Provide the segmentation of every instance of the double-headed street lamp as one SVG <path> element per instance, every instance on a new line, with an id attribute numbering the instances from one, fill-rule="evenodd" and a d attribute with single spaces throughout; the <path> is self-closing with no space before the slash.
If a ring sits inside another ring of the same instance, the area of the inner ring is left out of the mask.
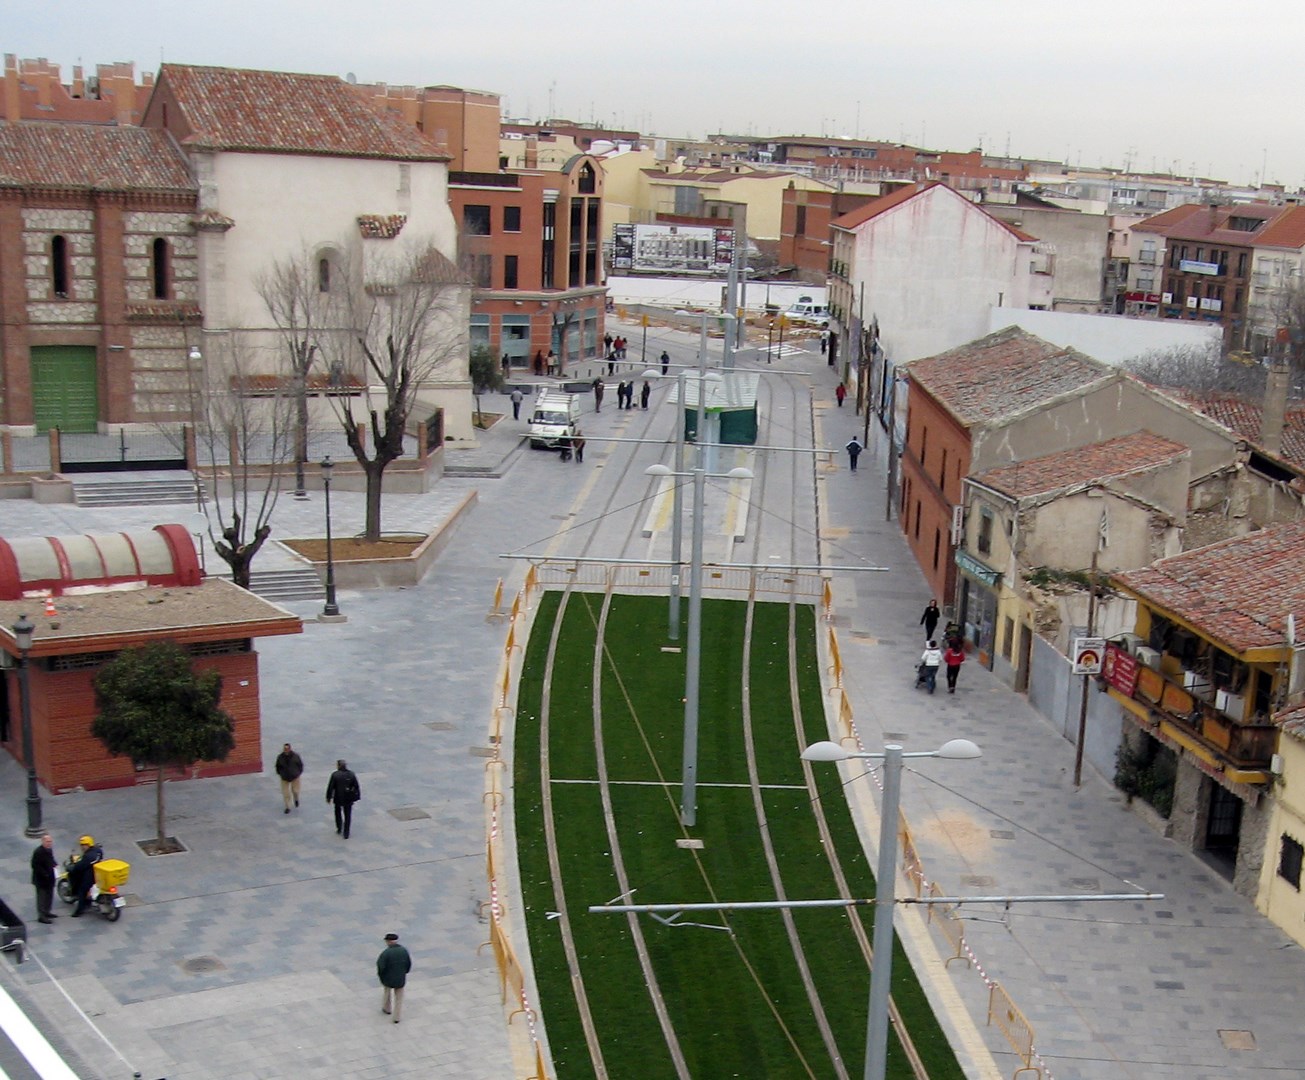
<path id="1" fill-rule="evenodd" d="M 696 792 L 701 636 L 701 608 L 704 495 L 705 479 L 709 476 L 720 479 L 752 479 L 753 472 L 740 466 L 724 474 L 709 474 L 701 467 L 694 468 L 691 473 L 678 473 L 661 464 L 654 464 L 646 470 L 647 475 L 683 478 L 691 477 L 693 481 L 693 527 L 690 568 L 690 590 L 686 658 L 685 713 L 681 821 L 684 826 L 693 826 L 696 821 Z"/>
<path id="2" fill-rule="evenodd" d="M 904 752 L 899 744 L 886 744 L 882 752 L 864 752 L 850 751 L 836 743 L 824 741 L 810 745 L 801 754 L 802 759 L 811 762 L 829 762 L 853 759 L 881 760 L 883 764 L 883 784 L 872 948 L 873 954 L 868 1007 L 865 1080 L 885 1080 L 896 884 L 897 830 L 900 802 L 900 782 L 904 759 L 932 757 L 959 760 L 979 758 L 982 752 L 977 745 L 967 739 L 952 739 L 934 751 Z"/>
<path id="3" fill-rule="evenodd" d="M 19 681 L 23 752 L 27 773 L 27 796 L 26 801 L 27 819 L 26 836 L 34 838 L 43 835 L 42 810 L 34 758 L 29 671 L 29 653 L 32 646 L 35 626 L 23 613 L 11 628 L 19 653 Z"/>

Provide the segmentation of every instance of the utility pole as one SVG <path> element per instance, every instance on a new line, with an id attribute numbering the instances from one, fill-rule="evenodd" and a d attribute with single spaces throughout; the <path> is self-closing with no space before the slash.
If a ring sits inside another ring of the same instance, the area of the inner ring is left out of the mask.
<path id="1" fill-rule="evenodd" d="M 1085 673 L 1082 677 L 1081 697 L 1074 771 L 1074 784 L 1077 789 L 1081 784 L 1082 765 L 1086 732 L 1087 708 L 1090 676 Z M 1094 636 L 1096 593 L 1097 584 L 1098 550 L 1094 548 L 1091 561 L 1090 574 L 1087 637 Z"/>

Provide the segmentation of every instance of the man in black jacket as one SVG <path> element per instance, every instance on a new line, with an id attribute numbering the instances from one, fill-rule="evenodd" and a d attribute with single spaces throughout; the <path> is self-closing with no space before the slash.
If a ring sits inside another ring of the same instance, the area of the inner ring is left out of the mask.
<path id="1" fill-rule="evenodd" d="M 32 883 L 35 888 L 39 923 L 49 924 L 55 916 L 51 909 L 55 883 L 56 865 L 52 838 L 48 833 L 42 837 L 41 844 L 34 851 L 31 857 Z"/>
<path id="2" fill-rule="evenodd" d="M 398 934 L 390 933 L 385 935 L 385 948 L 377 958 L 377 968 L 378 978 L 383 988 L 382 1012 L 392 1016 L 394 1024 L 399 1023 L 404 988 L 406 984 L 406 977 L 411 969 L 411 959 L 407 950 L 399 943 Z"/>
<path id="3" fill-rule="evenodd" d="M 303 763 L 299 754 L 292 749 L 291 745 L 287 742 L 275 762 L 275 770 L 280 779 L 284 803 L 284 814 L 290 814 L 292 798 L 294 807 L 298 807 Z"/>
<path id="4" fill-rule="evenodd" d="M 345 760 L 339 758 L 336 771 L 330 777 L 326 791 L 326 801 L 334 803 L 336 831 L 346 839 L 350 836 L 352 805 L 361 798 L 360 786 L 356 774 L 349 769 Z"/>
<path id="5" fill-rule="evenodd" d="M 89 894 L 94 881 L 93 865 L 103 859 L 103 851 L 91 835 L 83 835 L 79 841 L 82 851 L 70 870 L 70 884 L 77 902 L 71 917 L 79 917 L 91 904 Z"/>

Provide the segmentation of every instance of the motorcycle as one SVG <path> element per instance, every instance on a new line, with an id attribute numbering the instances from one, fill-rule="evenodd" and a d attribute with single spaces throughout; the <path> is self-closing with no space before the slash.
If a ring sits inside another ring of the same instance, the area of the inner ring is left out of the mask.
<path id="1" fill-rule="evenodd" d="M 94 879 L 88 894 L 91 905 L 102 917 L 111 922 L 118 920 L 127 902 L 119 892 L 118 887 L 127 883 L 130 865 L 122 860 L 102 859 L 93 865 Z M 80 852 L 74 852 L 64 861 L 56 883 L 56 894 L 65 903 L 73 905 L 76 901 L 71 875 L 73 866 L 80 856 Z"/>

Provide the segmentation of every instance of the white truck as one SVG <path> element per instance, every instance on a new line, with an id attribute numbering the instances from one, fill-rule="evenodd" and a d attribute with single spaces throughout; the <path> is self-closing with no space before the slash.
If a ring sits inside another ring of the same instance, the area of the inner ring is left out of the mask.
<path id="1" fill-rule="evenodd" d="M 531 448 L 556 448 L 561 437 L 573 437 L 577 431 L 580 413 L 580 403 L 577 395 L 556 391 L 543 391 L 535 400 L 528 427 Z"/>

